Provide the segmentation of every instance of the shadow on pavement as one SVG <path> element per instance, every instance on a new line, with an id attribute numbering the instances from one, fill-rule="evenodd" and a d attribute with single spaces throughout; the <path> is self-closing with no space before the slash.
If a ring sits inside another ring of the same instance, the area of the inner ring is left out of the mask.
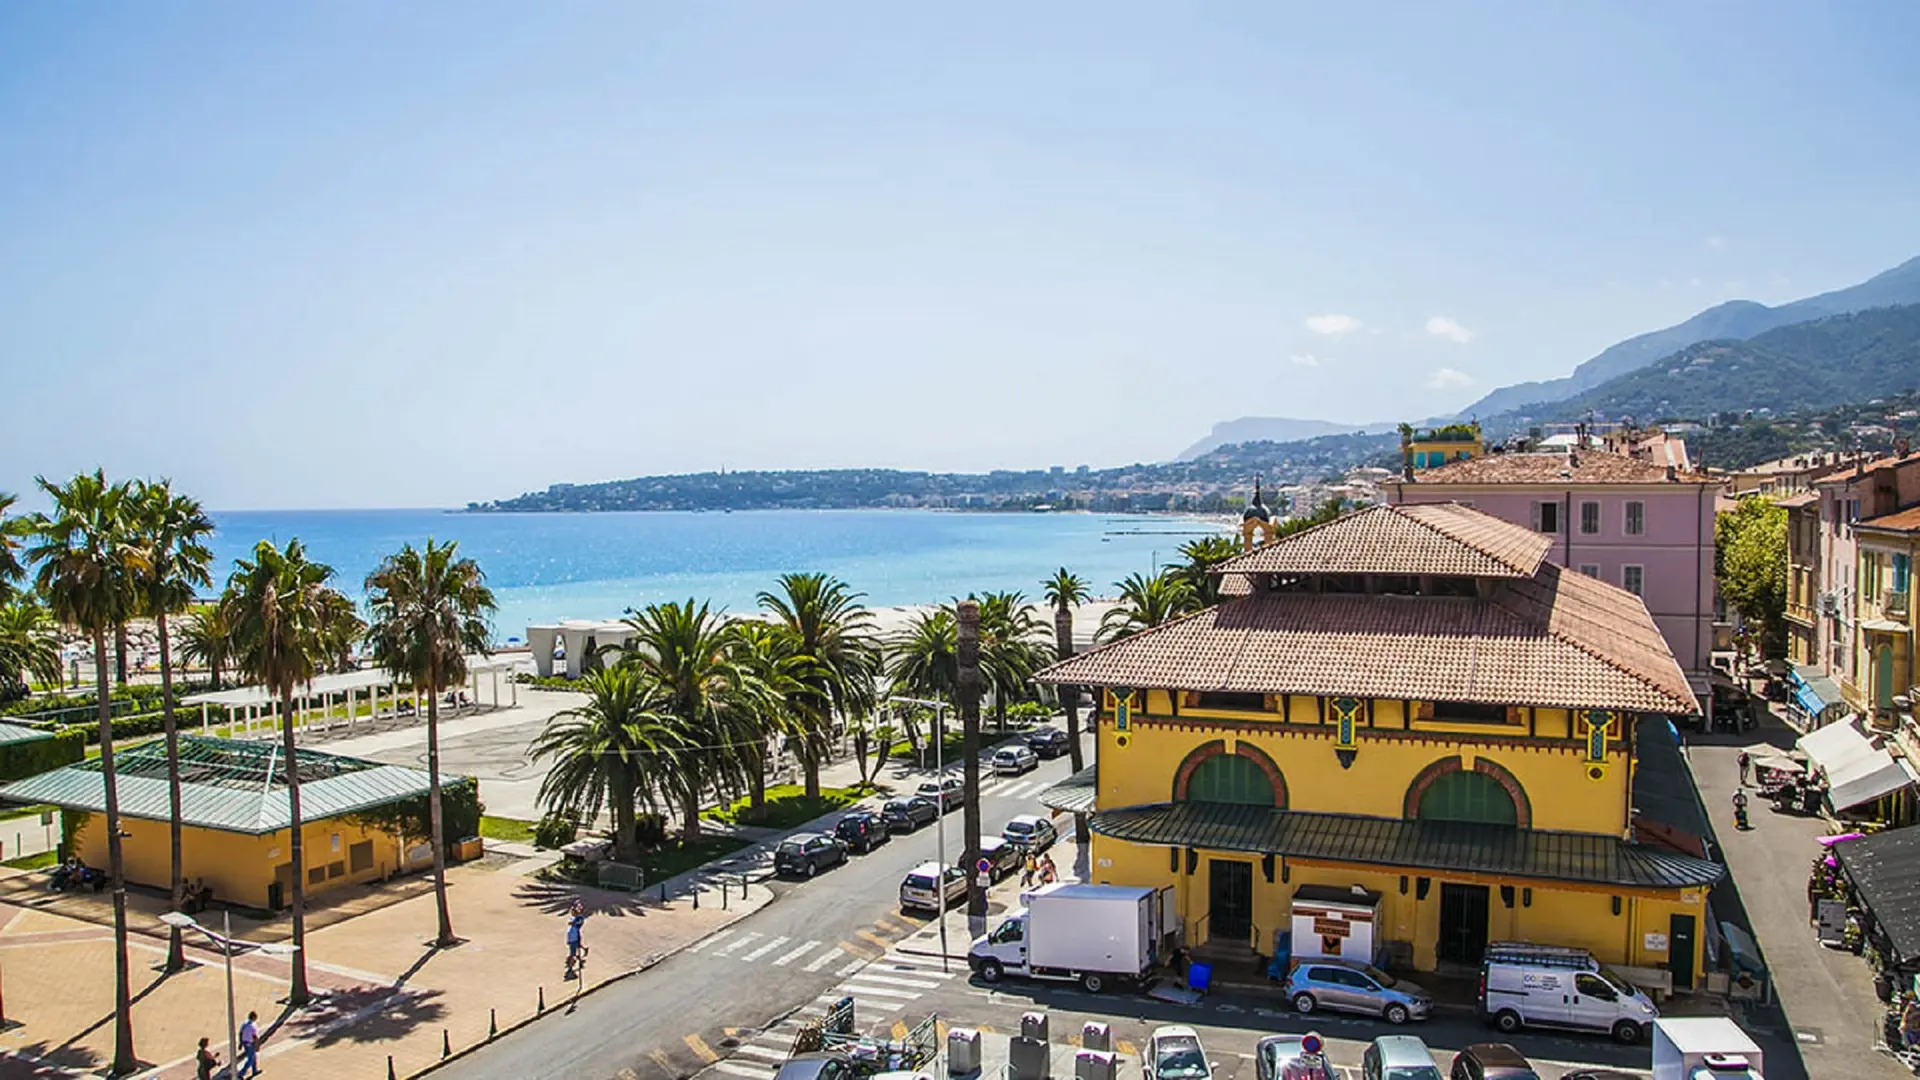
<path id="1" fill-rule="evenodd" d="M 345 1042 L 360 1043 L 398 1040 L 419 1026 L 440 1022 L 448 1010 L 438 999 L 441 991 L 404 989 L 397 991 L 387 987 L 358 987 L 353 989 L 330 992 L 312 1006 L 285 1019 L 281 1026 L 294 1037 L 311 1039 L 315 1046 L 323 1048 Z M 338 1024 L 365 1009 L 374 1009 L 371 1013 L 354 1023 Z"/>

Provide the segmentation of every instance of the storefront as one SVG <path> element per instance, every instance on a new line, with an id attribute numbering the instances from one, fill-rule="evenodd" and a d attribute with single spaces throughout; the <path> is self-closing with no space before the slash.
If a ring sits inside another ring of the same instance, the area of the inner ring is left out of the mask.
<path id="1" fill-rule="evenodd" d="M 1846 706 L 1838 685 L 1818 667 L 1804 664 L 1792 664 L 1787 675 L 1792 691 L 1788 698 L 1786 711 L 1789 722 L 1800 731 L 1809 732 L 1826 725 L 1845 714 Z"/>
<path id="2" fill-rule="evenodd" d="M 1829 724 L 1800 738 L 1797 745 L 1808 758 L 1809 768 L 1823 778 L 1827 789 L 1827 808 L 1835 815 L 1863 821 L 1878 821 L 1895 827 L 1915 823 L 1915 785 L 1920 779 L 1905 760 L 1895 756 L 1876 738 L 1863 733 L 1853 720 Z"/>

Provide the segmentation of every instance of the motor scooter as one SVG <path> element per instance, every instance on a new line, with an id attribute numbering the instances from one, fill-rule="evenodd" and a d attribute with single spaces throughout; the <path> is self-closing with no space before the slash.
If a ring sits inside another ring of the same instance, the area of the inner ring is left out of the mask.
<path id="1" fill-rule="evenodd" d="M 1748 801 L 1743 793 L 1736 792 L 1733 798 L 1734 815 L 1736 828 L 1741 831 L 1749 830 Z"/>

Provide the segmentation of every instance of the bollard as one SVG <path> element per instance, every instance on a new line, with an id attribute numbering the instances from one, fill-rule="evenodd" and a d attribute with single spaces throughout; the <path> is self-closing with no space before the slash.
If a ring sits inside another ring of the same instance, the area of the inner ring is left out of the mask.
<path id="1" fill-rule="evenodd" d="M 539 994 L 537 1008 L 537 1013 L 543 1013 L 545 1008 L 544 997 L 544 988 L 542 985 L 539 989 Z"/>
<path id="2" fill-rule="evenodd" d="M 722 893 L 723 911 L 728 910 L 728 903 L 730 892 L 730 885 L 722 879 L 721 882 L 722 887 L 721 891 Z"/>
<path id="3" fill-rule="evenodd" d="M 488 1037 L 490 1040 L 498 1036 L 497 1019 L 497 1010 L 490 1006 L 490 1013 L 489 1032 Z"/>
<path id="4" fill-rule="evenodd" d="M 666 885 L 664 881 L 660 884 L 659 893 L 660 903 L 664 906 L 667 902 Z"/>
<path id="5" fill-rule="evenodd" d="M 397 1080 L 392 1055 L 388 1055 L 388 1080 Z"/>
<path id="6" fill-rule="evenodd" d="M 451 1052 L 450 1035 L 447 1028 L 443 1028 L 443 1059 L 451 1056 Z"/>
<path id="7" fill-rule="evenodd" d="M 692 908 L 697 911 L 699 907 L 699 889 L 697 884 L 692 891 Z"/>
<path id="8" fill-rule="evenodd" d="M 1083 1026 L 1081 1033 L 1081 1043 L 1086 1050 L 1108 1051 L 1112 1049 L 1111 1031 L 1107 1024 L 1095 1021 L 1088 1021 Z"/>

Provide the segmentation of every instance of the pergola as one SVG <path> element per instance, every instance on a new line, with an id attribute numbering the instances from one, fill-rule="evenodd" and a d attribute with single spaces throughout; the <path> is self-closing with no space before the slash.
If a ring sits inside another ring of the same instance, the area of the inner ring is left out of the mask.
<path id="1" fill-rule="evenodd" d="M 542 677 L 553 676 L 555 644 L 564 645 L 566 678 L 579 678 L 584 672 L 585 659 L 591 653 L 601 649 L 627 645 L 635 631 L 631 625 L 617 621 L 567 620 L 558 623 L 530 625 L 526 632 L 536 669 L 536 674 Z"/>
<path id="2" fill-rule="evenodd" d="M 371 668 L 319 676 L 295 689 L 294 718 L 299 727 L 306 727 L 314 711 L 318 710 L 331 728 L 335 703 L 344 705 L 346 727 L 351 731 L 362 694 L 370 704 L 369 715 L 377 720 L 382 714 L 382 695 L 388 699 L 388 708 L 398 711 L 400 700 L 409 700 L 417 713 L 421 705 L 418 691 L 401 692 L 398 677 L 383 668 Z M 183 699 L 183 704 L 202 706 L 203 734 L 210 730 L 210 710 L 215 704 L 228 710 L 233 737 L 252 737 L 263 724 L 270 734 L 276 727 L 272 716 L 279 699 L 268 687 L 254 685 L 192 695 Z M 482 675 L 490 676 L 490 708 L 502 708 L 500 674 L 512 671 L 516 659 L 474 653 L 466 657 L 471 700 L 478 705 Z M 510 705 L 517 706 L 517 684 L 508 678 Z"/>

